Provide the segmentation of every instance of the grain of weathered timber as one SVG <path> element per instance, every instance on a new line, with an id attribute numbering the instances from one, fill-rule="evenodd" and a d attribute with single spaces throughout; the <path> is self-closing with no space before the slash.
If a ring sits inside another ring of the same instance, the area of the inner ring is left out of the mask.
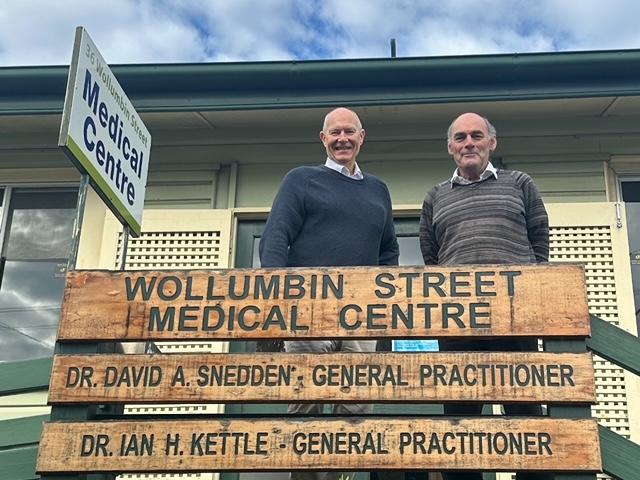
<path id="1" fill-rule="evenodd" d="M 260 470 L 356 470 L 389 469 L 416 470 L 448 469 L 500 471 L 538 470 L 551 471 L 601 471 L 601 463 L 596 420 L 482 418 L 478 419 L 372 418 L 315 418 L 305 419 L 206 420 L 81 422 L 77 423 L 58 422 L 45 424 L 37 466 L 37 472 L 170 472 Z"/>
<path id="2" fill-rule="evenodd" d="M 521 336 L 582 337 L 589 335 L 588 311 L 583 267 L 574 265 L 488 265 L 468 267 L 362 267 L 344 268 L 170 272 L 123 272 L 81 271 L 68 274 L 58 340 L 114 340 L 131 341 L 152 339 L 177 340 L 211 339 L 216 340 L 276 338 L 463 337 Z"/>
<path id="3" fill-rule="evenodd" d="M 336 402 L 428 402 L 461 401 L 560 403 L 595 403 L 595 384 L 591 354 L 481 352 L 471 353 L 283 354 L 93 355 L 55 356 L 49 399 L 49 403 L 90 403 L 275 402 L 299 403 L 319 401 Z"/>

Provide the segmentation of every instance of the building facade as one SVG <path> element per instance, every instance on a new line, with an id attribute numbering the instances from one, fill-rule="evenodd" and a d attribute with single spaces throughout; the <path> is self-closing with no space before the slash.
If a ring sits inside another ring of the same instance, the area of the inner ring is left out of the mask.
<path id="1" fill-rule="evenodd" d="M 490 118 L 498 130 L 498 146 L 493 163 L 529 173 L 539 186 L 551 218 L 551 262 L 580 262 L 586 265 L 590 312 L 637 336 L 635 292 L 640 286 L 640 50 L 623 51 L 335 61 L 113 66 L 113 71 L 143 118 L 153 137 L 142 236 L 128 241 L 124 257 L 126 269 L 196 269 L 258 266 L 257 243 L 273 198 L 283 175 L 294 166 L 324 163 L 324 151 L 318 137 L 325 113 L 336 105 L 356 109 L 368 134 L 359 161 L 362 169 L 384 179 L 391 191 L 403 265 L 421 264 L 417 240 L 419 210 L 426 190 L 451 176 L 453 165 L 446 148 L 446 129 L 453 117 L 471 110 Z M 0 288 L 0 362 L 24 361 L 52 355 L 75 214 L 79 175 L 56 145 L 67 77 L 66 67 L 0 68 L 0 246 L 3 266 Z M 638 378 L 601 359 L 596 359 L 598 405 L 592 409 L 602 424 L 640 444 L 640 391 Z M 91 191 L 83 220 L 77 268 L 121 269 L 125 241 L 119 223 Z M 0 396 L 0 421 L 46 413 L 46 391 Z M 160 347 L 165 352 L 247 351 L 255 345 L 206 342 L 195 344 L 166 343 Z M 223 405 L 167 406 L 152 407 L 166 413 L 220 413 Z M 249 412 L 262 407 L 234 406 L 226 412 Z M 147 413 L 150 407 L 131 407 L 132 412 Z"/>

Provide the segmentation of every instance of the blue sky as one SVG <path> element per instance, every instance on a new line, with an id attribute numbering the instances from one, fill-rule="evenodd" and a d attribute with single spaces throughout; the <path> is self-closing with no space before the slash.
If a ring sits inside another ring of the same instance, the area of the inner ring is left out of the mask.
<path id="1" fill-rule="evenodd" d="M 85 26 L 105 58 L 111 64 L 128 63 L 207 62 L 389 57 L 389 40 L 396 37 L 398 57 L 640 48 L 640 29 L 637 24 L 638 3 L 634 0 L 511 0 L 437 0 L 306 0 L 108 0 L 94 2 L 75 0 L 3 0 L 0 5 L 0 66 L 68 64 L 75 25 Z"/>

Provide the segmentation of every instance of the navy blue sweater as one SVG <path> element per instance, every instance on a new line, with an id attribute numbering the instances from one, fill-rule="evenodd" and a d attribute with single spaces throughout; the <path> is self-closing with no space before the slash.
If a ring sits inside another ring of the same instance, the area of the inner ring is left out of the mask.
<path id="1" fill-rule="evenodd" d="M 376 177 L 365 173 L 363 181 L 352 179 L 324 166 L 295 168 L 286 175 L 275 199 L 260 244 L 260 259 L 263 267 L 362 266 L 397 265 L 399 253 L 393 222 L 390 196 L 386 185 Z"/>

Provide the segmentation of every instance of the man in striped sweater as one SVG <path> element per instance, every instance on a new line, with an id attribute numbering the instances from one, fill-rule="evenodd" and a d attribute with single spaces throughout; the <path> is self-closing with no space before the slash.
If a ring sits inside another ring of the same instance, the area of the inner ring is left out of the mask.
<path id="1" fill-rule="evenodd" d="M 447 132 L 447 145 L 456 165 L 452 178 L 435 186 L 425 197 L 420 218 L 420 247 L 426 265 L 493 264 L 515 264 L 547 262 L 549 253 L 549 230 L 547 214 L 540 194 L 532 179 L 525 173 L 494 168 L 489 158 L 497 145 L 496 130 L 487 119 L 474 113 L 466 113 L 454 119 Z M 537 339 L 504 339 L 485 340 L 461 339 L 440 339 L 440 351 L 537 351 Z M 445 415 L 476 415 L 481 413 L 482 404 L 445 405 Z M 536 405 L 504 405 L 508 415 L 540 415 L 542 409 Z M 450 473 L 443 474 L 444 480 L 482 480 L 482 473 Z M 529 474 L 518 474 L 518 480 L 545 478 Z"/>

